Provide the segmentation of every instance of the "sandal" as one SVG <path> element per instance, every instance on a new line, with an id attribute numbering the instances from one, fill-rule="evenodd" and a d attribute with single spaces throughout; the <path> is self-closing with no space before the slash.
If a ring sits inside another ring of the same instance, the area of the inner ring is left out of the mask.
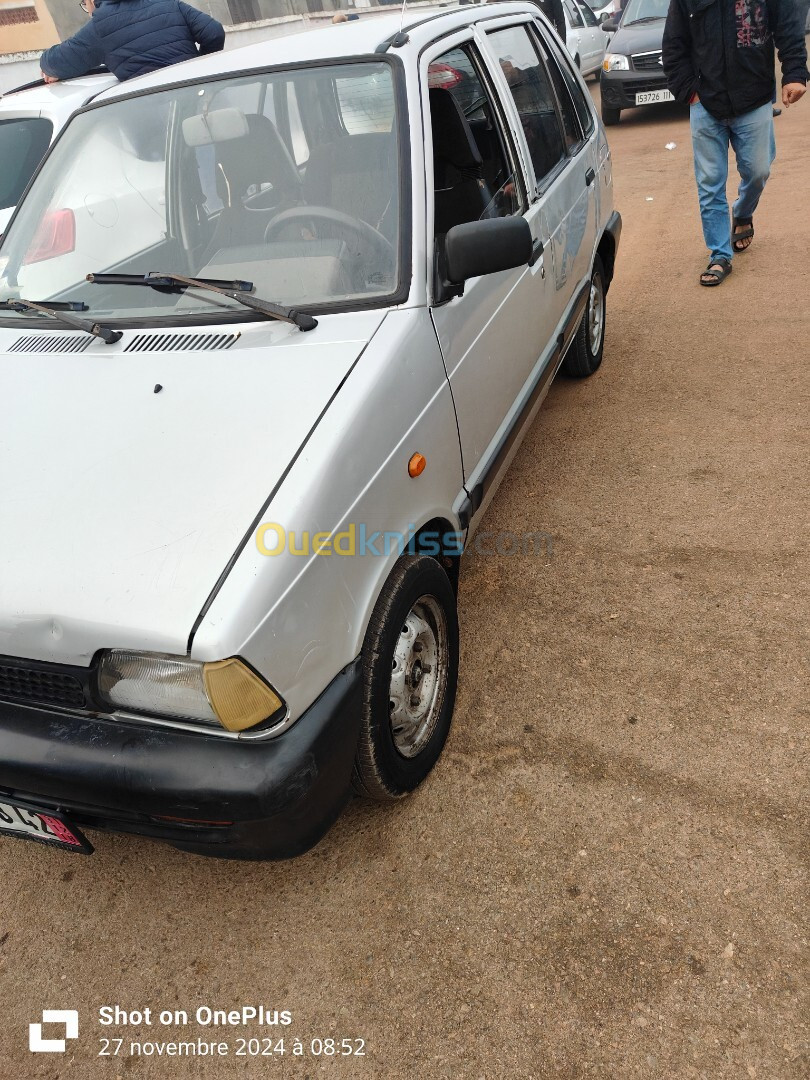
<path id="1" fill-rule="evenodd" d="M 751 242 L 755 234 L 752 218 L 733 218 L 732 237 L 734 251 L 739 253 L 745 251 L 751 246 Z M 735 231 L 739 225 L 743 227 L 739 233 Z M 742 241 L 748 242 L 739 246 Z"/>
<path id="2" fill-rule="evenodd" d="M 724 259 L 718 259 L 712 261 L 700 277 L 700 284 L 707 287 L 715 287 L 720 285 L 732 272 L 732 265 L 731 261 Z M 704 280 L 709 277 L 713 280 Z"/>

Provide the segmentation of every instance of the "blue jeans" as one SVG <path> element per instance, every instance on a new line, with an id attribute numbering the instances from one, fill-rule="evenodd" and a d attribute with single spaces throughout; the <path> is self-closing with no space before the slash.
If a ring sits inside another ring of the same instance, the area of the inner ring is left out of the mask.
<path id="1" fill-rule="evenodd" d="M 728 177 L 728 145 L 733 148 L 741 181 L 736 202 L 733 207 L 733 217 L 745 219 L 753 217 L 768 178 L 776 154 L 772 107 L 770 103 L 741 116 L 719 121 L 698 102 L 691 106 L 690 114 L 695 170 L 705 242 L 711 253 L 712 262 L 733 257 L 731 226 L 726 189 Z"/>

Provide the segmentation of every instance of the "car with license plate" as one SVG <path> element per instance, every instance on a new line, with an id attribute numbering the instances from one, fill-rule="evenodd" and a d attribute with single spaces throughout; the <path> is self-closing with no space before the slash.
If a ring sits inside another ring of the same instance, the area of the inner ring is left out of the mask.
<path id="1" fill-rule="evenodd" d="M 613 34 L 604 58 L 601 79 L 601 117 L 606 126 L 618 124 L 623 110 L 675 100 L 667 85 L 662 59 L 663 37 L 669 0 L 629 0 L 619 20 L 611 19 L 602 22 L 602 31 Z"/>
<path id="2" fill-rule="evenodd" d="M 292 857 L 319 842 L 353 792 L 386 803 L 415 790 L 438 760 L 453 717 L 459 661 L 457 594 L 460 560 L 556 373 L 588 377 L 602 364 L 608 295 L 621 232 L 606 136 L 581 76 L 533 3 L 507 2 L 427 14 L 386 15 L 202 58 L 110 88 L 71 118 L 19 204 L 0 248 L 0 500 L 0 833 L 83 853 L 93 849 L 85 833 L 104 830 L 156 838 L 200 855 L 259 859 Z M 104 160 L 110 201 L 75 218 L 69 237 L 43 237 L 42 222 L 88 198 L 86 163 Z M 160 168 L 146 170 L 148 219 L 158 212 L 162 227 L 145 229 L 124 192 L 137 162 Z"/>
<path id="3" fill-rule="evenodd" d="M 110 73 L 99 73 L 68 81 L 49 84 L 39 81 L 7 92 L 0 97 L 0 239 L 18 201 L 51 143 L 74 111 L 84 105 L 103 90 L 118 82 Z"/>

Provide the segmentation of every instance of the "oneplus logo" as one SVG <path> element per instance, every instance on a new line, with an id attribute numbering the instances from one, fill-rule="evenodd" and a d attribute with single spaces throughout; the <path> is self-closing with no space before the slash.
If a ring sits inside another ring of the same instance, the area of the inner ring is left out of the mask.
<path id="1" fill-rule="evenodd" d="M 29 1023 L 29 1051 L 36 1052 L 65 1053 L 66 1048 L 66 1040 L 78 1038 L 79 1018 L 78 1010 L 43 1010 L 41 1023 Z M 42 1024 L 63 1024 L 65 1028 L 65 1038 L 59 1039 L 44 1039 L 42 1035 Z"/>

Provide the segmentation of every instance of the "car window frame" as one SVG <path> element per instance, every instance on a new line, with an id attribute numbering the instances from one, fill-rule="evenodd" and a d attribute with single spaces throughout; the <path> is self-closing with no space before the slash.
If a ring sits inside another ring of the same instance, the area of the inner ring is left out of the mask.
<path id="1" fill-rule="evenodd" d="M 531 192 L 530 203 L 535 203 L 544 196 L 565 170 L 573 158 L 566 150 L 564 128 L 559 101 L 550 75 L 545 71 L 551 88 L 563 152 L 563 156 L 551 170 L 542 177 L 538 178 L 523 131 L 519 112 L 497 56 L 492 46 L 488 44 L 487 51 L 490 62 L 497 70 L 505 98 L 513 114 L 522 148 L 524 152 L 525 168 L 529 170 L 533 184 L 529 186 Z M 533 36 L 532 30 L 537 20 L 531 15 L 521 19 L 506 19 L 494 25 L 488 23 L 483 30 L 484 35 L 488 38 L 490 34 L 506 29 L 523 27 L 541 66 L 546 69 L 544 58 L 537 49 Z"/>
<path id="2" fill-rule="evenodd" d="M 525 156 L 516 136 L 515 119 L 508 110 L 512 106 L 511 98 L 505 99 L 492 64 L 492 60 L 476 24 L 470 24 L 438 39 L 434 39 L 419 52 L 418 76 L 423 132 L 423 145 L 427 149 L 429 137 L 432 148 L 432 135 L 427 80 L 430 65 L 455 49 L 472 49 L 471 61 L 489 98 L 495 121 L 498 125 L 502 143 L 509 159 L 507 163 L 520 184 L 519 209 L 508 217 L 526 216 L 533 203 L 531 181 L 533 174 L 528 172 Z M 432 164 L 425 153 L 425 175 L 427 180 L 429 167 L 431 183 L 425 183 L 425 212 L 424 217 L 426 250 L 428 258 L 428 305 L 433 308 L 451 299 L 439 281 L 435 240 L 435 208 Z"/>

